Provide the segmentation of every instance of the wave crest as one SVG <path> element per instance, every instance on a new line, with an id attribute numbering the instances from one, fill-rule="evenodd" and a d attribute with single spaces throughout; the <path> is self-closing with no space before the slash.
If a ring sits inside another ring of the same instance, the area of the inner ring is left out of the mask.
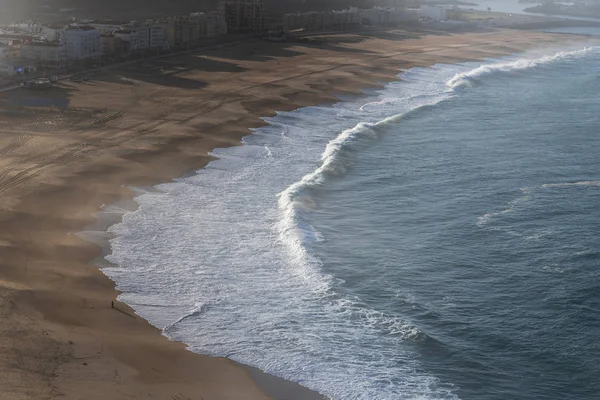
<path id="1" fill-rule="evenodd" d="M 519 59 L 514 61 L 489 64 L 485 64 L 466 72 L 458 73 L 452 78 L 445 83 L 451 89 L 455 89 L 472 85 L 475 82 L 480 81 L 483 77 L 497 73 L 523 70 L 533 68 L 538 66 L 563 60 L 574 59 L 581 57 L 591 51 L 598 50 L 598 47 L 585 47 L 587 48 L 577 50 L 558 52 L 553 55 L 544 56 L 539 58 L 529 59 Z"/>

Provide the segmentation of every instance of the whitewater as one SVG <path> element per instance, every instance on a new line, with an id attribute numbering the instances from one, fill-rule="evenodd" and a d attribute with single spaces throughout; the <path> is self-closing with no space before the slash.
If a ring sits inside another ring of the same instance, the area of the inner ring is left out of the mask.
<path id="1" fill-rule="evenodd" d="M 548 68 L 567 68 L 583 59 L 599 56 L 595 47 L 538 55 L 517 55 L 496 60 L 410 69 L 399 74 L 400 79 L 379 90 L 331 106 L 309 107 L 264 119 L 269 124 L 243 139 L 244 146 L 213 151 L 218 159 L 194 174 L 142 192 L 135 199 L 140 208 L 123 216 L 123 221 L 109 228 L 111 252 L 106 258 L 111 264 L 102 268 L 123 293 L 120 298 L 172 339 L 186 343 L 194 352 L 226 357 L 301 384 L 335 399 L 459 399 L 459 384 L 439 375 L 421 361 L 421 348 L 437 340 L 414 314 L 374 306 L 357 291 L 349 290 L 345 278 L 327 269 L 318 249 L 332 241 L 334 232 L 324 232 L 314 224 L 335 214 L 328 200 L 362 160 L 366 149 L 374 149 L 386 135 L 403 135 L 403 123 L 434 117 L 438 109 L 492 79 L 519 79 L 520 73 L 541 73 Z M 509 214 L 532 196 L 529 189 L 514 194 L 512 199 L 473 219 L 473 229 L 491 229 L 495 220 Z M 535 191 L 598 186 L 594 179 L 571 182 L 546 182 L 536 186 Z M 368 235 L 369 222 L 345 209 L 344 219 L 355 228 L 355 236 Z M 398 288 L 391 300 L 409 308 L 418 307 L 410 296 Z M 373 181 L 389 179 L 382 164 L 381 176 L 372 176 Z M 381 254 L 365 254 L 366 260 L 377 263 Z M 396 157 L 403 157 L 403 148 L 396 148 Z"/>

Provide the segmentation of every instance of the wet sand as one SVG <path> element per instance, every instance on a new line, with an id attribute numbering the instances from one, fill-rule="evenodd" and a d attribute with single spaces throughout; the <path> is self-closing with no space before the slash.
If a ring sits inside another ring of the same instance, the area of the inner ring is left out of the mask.
<path id="1" fill-rule="evenodd" d="M 312 399 L 321 397 L 296 385 L 239 365 L 227 359 L 197 355 L 185 350 L 185 345 L 169 341 L 117 297 L 116 285 L 89 262 L 101 254 L 102 249 L 75 234 L 94 222 L 94 214 L 103 207 L 135 196 L 130 186 L 152 186 L 207 165 L 213 148 L 239 145 L 241 138 L 263 123 L 260 117 L 309 105 L 335 102 L 338 95 L 359 95 L 361 90 L 394 80 L 400 70 L 416 66 L 461 62 L 514 53 L 532 48 L 556 48 L 585 40 L 581 37 L 512 30 L 481 33 L 449 34 L 441 32 L 417 33 L 398 31 L 327 36 L 323 44 L 249 42 L 199 53 L 147 61 L 142 64 L 97 74 L 88 82 L 63 82 L 49 91 L 17 90 L 0 94 L 0 319 L 0 399 L 120 399 L 143 398 L 172 399 Z"/>

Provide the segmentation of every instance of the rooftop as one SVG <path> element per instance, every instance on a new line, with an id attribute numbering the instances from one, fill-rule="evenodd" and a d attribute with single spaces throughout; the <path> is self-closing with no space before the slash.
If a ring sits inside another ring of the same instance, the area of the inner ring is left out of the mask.
<path id="1" fill-rule="evenodd" d="M 33 46 L 55 47 L 60 47 L 60 43 L 59 42 L 39 41 L 33 41 L 31 42 L 26 44 L 26 45 Z"/>
<path id="2" fill-rule="evenodd" d="M 86 31 L 97 30 L 93 27 L 85 25 L 81 26 L 77 26 L 71 25 L 65 30 L 70 31 Z"/>

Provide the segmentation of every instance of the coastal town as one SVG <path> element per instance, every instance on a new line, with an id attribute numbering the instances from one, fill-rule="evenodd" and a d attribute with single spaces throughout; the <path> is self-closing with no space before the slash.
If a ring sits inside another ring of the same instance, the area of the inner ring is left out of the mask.
<path id="1" fill-rule="evenodd" d="M 79 70 L 143 57 L 154 56 L 197 47 L 207 43 L 216 43 L 249 35 L 260 36 L 273 41 L 283 40 L 291 33 L 354 31 L 364 28 L 390 28 L 417 23 L 421 21 L 441 21 L 447 18 L 447 7 L 422 5 L 409 8 L 402 2 L 391 2 L 389 6 L 380 6 L 369 9 L 352 8 L 336 11 L 287 14 L 277 19 L 270 18 L 262 0 L 223 0 L 216 10 L 141 21 L 123 21 L 84 19 L 71 17 L 62 22 L 42 23 L 35 21 L 18 22 L 0 28 L 0 84 L 7 84 L 25 80 L 29 77 L 50 76 L 72 70 Z"/>

